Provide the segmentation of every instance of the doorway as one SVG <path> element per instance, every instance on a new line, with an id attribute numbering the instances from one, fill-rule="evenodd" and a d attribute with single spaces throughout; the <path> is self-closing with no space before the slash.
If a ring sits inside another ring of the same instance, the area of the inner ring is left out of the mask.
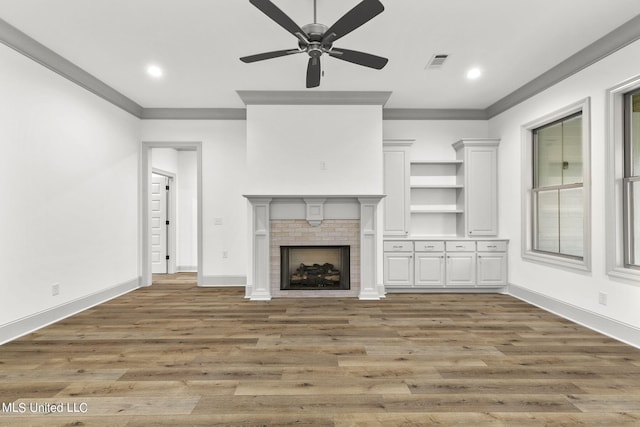
<path id="1" fill-rule="evenodd" d="M 174 206 L 181 203 L 179 193 L 183 191 L 180 176 L 153 166 L 153 148 L 173 149 L 179 152 L 189 152 L 196 171 L 190 171 L 194 174 L 195 190 L 189 204 L 194 210 L 194 241 L 195 263 L 189 271 L 196 271 L 197 285 L 202 284 L 202 174 L 202 147 L 200 142 L 143 142 L 141 146 L 141 160 L 140 199 L 141 225 L 140 254 L 141 286 L 151 286 L 153 278 L 151 274 L 175 274 L 181 271 L 177 263 L 180 257 L 176 247 L 180 246 L 180 222 Z M 169 190 L 165 190 L 168 182 Z"/>

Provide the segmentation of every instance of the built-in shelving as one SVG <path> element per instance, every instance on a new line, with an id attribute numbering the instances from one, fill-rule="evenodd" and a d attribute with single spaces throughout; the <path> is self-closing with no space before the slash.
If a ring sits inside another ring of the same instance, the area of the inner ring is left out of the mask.
<path id="1" fill-rule="evenodd" d="M 464 213 L 464 204 L 461 196 L 464 186 L 460 178 L 460 172 L 463 166 L 463 160 L 411 160 L 410 165 L 410 195 L 411 235 L 420 234 L 442 234 L 456 237 L 457 231 L 458 217 Z"/>
<path id="2" fill-rule="evenodd" d="M 387 196 L 385 200 L 385 237 L 441 236 L 448 238 L 472 238 L 478 236 L 497 236 L 497 151 L 499 140 L 466 138 L 453 144 L 456 159 L 410 159 L 410 144 L 404 141 L 385 141 L 385 192 Z"/>

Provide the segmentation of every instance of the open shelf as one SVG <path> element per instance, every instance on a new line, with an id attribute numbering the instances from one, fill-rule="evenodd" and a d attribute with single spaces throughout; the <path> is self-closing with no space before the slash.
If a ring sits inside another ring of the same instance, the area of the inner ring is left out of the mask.
<path id="1" fill-rule="evenodd" d="M 460 189 L 464 188 L 464 186 L 460 184 L 412 184 L 411 187 L 413 189 Z"/>
<path id="2" fill-rule="evenodd" d="M 463 160 L 413 160 L 409 163 L 420 165 L 420 164 L 431 165 L 459 165 L 463 164 Z"/>
<path id="3" fill-rule="evenodd" d="M 457 214 L 464 213 L 464 209 L 457 209 L 439 208 L 427 206 L 411 206 L 410 210 L 413 215 L 413 213 L 420 214 Z"/>

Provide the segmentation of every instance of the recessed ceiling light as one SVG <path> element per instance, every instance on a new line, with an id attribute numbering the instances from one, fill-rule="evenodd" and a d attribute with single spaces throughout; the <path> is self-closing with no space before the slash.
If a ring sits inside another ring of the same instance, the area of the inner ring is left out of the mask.
<path id="1" fill-rule="evenodd" d="M 467 73 L 467 78 L 471 80 L 474 80 L 478 78 L 482 75 L 482 71 L 478 68 L 471 68 Z"/>
<path id="2" fill-rule="evenodd" d="M 151 76 L 155 78 L 159 78 L 163 76 L 163 69 L 156 65 L 149 65 L 147 68 L 147 73 Z"/>

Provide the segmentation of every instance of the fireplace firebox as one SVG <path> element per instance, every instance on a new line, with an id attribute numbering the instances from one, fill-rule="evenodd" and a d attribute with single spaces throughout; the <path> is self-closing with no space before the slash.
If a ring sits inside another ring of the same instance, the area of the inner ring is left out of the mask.
<path id="1" fill-rule="evenodd" d="M 280 246 L 281 259 L 281 290 L 350 290 L 350 246 L 345 246 Z"/>

